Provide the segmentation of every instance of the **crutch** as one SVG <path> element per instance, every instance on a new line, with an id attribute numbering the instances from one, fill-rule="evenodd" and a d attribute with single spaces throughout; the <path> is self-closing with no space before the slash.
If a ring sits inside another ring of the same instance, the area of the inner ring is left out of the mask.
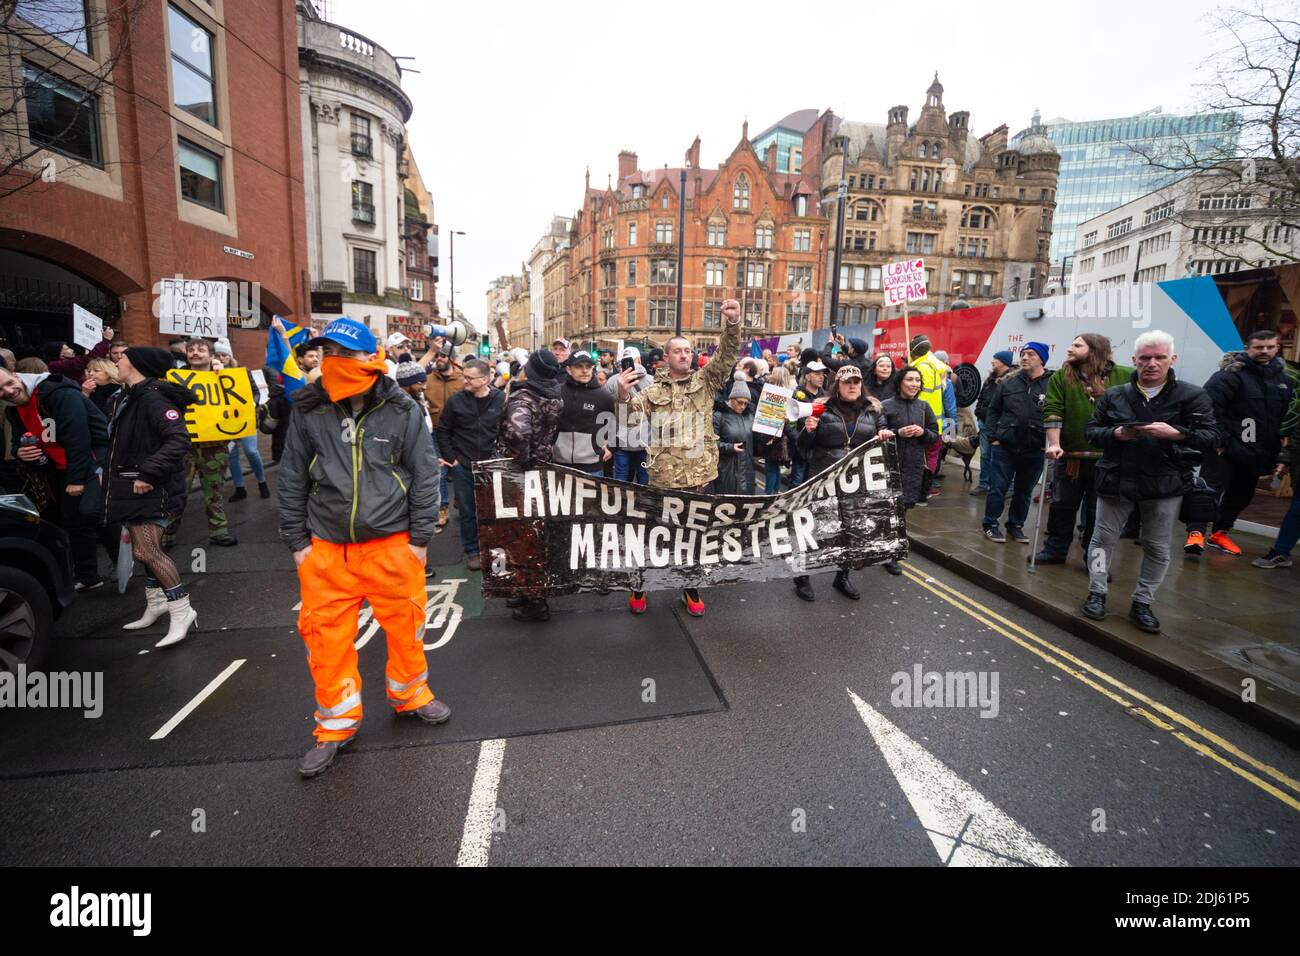
<path id="1" fill-rule="evenodd" d="M 1030 574 L 1036 574 L 1036 557 L 1038 550 L 1043 510 L 1046 499 L 1046 493 L 1047 475 L 1053 463 L 1051 459 L 1045 459 L 1045 464 L 1042 474 L 1039 489 L 1039 502 L 1033 542 L 1028 569 Z"/>

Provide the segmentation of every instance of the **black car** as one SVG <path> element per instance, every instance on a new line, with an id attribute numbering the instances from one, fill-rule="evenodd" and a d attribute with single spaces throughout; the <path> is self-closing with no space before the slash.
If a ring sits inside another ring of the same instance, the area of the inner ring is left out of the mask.
<path id="1" fill-rule="evenodd" d="M 15 671 L 20 663 L 31 669 L 39 668 L 49 650 L 54 623 L 75 598 L 72 557 L 69 539 L 62 529 L 41 518 L 34 504 L 24 495 L 0 494 L 0 670 Z"/>

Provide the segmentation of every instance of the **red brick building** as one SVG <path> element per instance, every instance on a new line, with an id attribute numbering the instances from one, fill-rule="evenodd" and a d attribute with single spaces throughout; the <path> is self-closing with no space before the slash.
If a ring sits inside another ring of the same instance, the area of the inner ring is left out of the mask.
<path id="1" fill-rule="evenodd" d="M 0 105 L 0 136 L 8 154 L 24 158 L 0 180 L 0 332 L 17 351 L 32 351 L 43 340 L 70 338 L 73 302 L 94 311 L 134 343 L 165 341 L 154 313 L 155 285 L 163 277 L 231 280 L 230 313 L 249 312 L 242 324 L 232 317 L 229 334 L 240 361 L 259 364 L 270 312 L 300 320 L 311 313 L 305 235 L 301 109 L 294 4 L 288 0 L 248 3 L 231 0 L 141 0 L 129 22 L 115 15 L 121 0 L 86 0 L 84 21 L 39 22 L 41 5 L 27 5 L 32 22 L 17 20 L 19 30 L 0 38 L 25 90 L 16 107 Z M 5 196 L 35 175 L 36 182 Z"/>
<path id="2" fill-rule="evenodd" d="M 746 337 L 757 338 L 809 331 L 821 309 L 828 222 L 818 208 L 820 158 L 805 151 L 807 175 L 776 172 L 776 148 L 760 158 L 749 142 L 747 123 L 739 143 L 718 169 L 700 169 L 698 137 L 686 154 L 686 203 L 683 286 L 683 330 L 702 348 L 716 343 L 721 330 L 721 301 L 732 297 L 742 301 Z M 580 341 L 645 340 L 661 343 L 672 335 L 676 322 L 676 267 L 681 168 L 642 171 L 635 153 L 625 151 L 619 154 L 618 181 L 601 190 L 586 186 L 583 204 L 575 215 L 569 252 L 567 337 Z"/>

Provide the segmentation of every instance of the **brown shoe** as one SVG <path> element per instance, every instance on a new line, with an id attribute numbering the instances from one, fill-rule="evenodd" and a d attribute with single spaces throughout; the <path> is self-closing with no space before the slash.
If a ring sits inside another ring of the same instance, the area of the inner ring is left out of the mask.
<path id="1" fill-rule="evenodd" d="M 415 716 L 427 723 L 434 724 L 439 724 L 448 720 L 451 714 L 451 710 L 448 705 L 436 699 L 424 705 L 411 711 L 399 712 L 398 716 Z"/>
<path id="2" fill-rule="evenodd" d="M 469 570 L 476 571 L 481 570 L 482 564 L 480 554 L 466 555 L 466 563 Z"/>
<path id="3" fill-rule="evenodd" d="M 440 506 L 438 516 L 435 528 L 435 533 L 441 533 L 445 528 L 449 521 L 449 514 L 447 506 Z"/>

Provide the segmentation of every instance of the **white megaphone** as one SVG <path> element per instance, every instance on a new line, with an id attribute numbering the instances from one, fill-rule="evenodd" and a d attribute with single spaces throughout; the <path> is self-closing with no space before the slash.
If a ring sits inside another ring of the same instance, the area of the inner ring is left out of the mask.
<path id="1" fill-rule="evenodd" d="M 428 325 L 428 334 L 432 337 L 442 337 L 454 346 L 462 345 L 469 336 L 469 329 L 461 319 L 456 319 L 447 325 Z"/>
<path id="2" fill-rule="evenodd" d="M 802 402 L 792 398 L 787 401 L 786 412 L 787 420 L 793 422 L 799 421 L 807 417 L 820 415 L 824 404 L 820 402 L 814 403 Z"/>

